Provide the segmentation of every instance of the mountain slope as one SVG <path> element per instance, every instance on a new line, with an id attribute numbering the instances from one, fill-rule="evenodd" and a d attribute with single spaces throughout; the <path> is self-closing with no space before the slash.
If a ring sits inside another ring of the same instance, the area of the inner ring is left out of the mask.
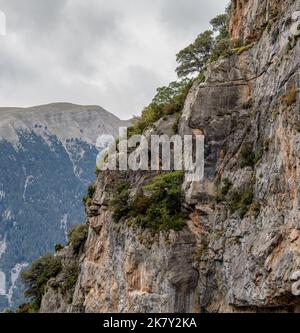
<path id="1" fill-rule="evenodd" d="M 98 106 L 82 106 L 64 103 L 57 103 L 29 108 L 0 108 L 0 267 L 1 275 L 5 277 L 5 286 L 0 287 L 0 310 L 9 306 L 14 307 L 23 301 L 23 290 L 18 278 L 21 270 L 45 252 L 53 252 L 55 243 L 65 244 L 68 230 L 73 225 L 81 223 L 85 220 L 82 199 L 86 188 L 94 179 L 95 163 L 98 152 L 96 145 L 97 137 L 103 134 L 117 135 L 119 126 L 126 126 L 129 122 L 124 122 Z"/>

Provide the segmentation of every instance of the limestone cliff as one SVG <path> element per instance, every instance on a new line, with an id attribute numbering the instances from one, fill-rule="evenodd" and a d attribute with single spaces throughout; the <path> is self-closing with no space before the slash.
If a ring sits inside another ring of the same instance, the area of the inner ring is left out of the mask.
<path id="1" fill-rule="evenodd" d="M 190 214 L 186 227 L 180 232 L 170 231 L 153 235 L 149 230 L 134 226 L 127 222 L 117 224 L 113 220 L 109 202 L 121 178 L 130 181 L 130 196 L 134 195 L 151 176 L 143 173 L 101 173 L 97 179 L 96 190 L 88 210 L 89 235 L 80 262 L 80 272 L 72 300 L 63 310 L 69 312 L 221 312 L 300 311 L 300 299 L 291 293 L 291 274 L 300 269 L 300 132 L 299 94 L 300 78 L 299 66 L 300 62 L 300 1 L 284 0 L 233 0 L 231 6 L 232 13 L 230 27 L 232 38 L 243 40 L 244 46 L 229 58 L 221 59 L 209 66 L 204 83 L 196 82 L 190 90 L 178 125 L 179 133 L 183 135 L 199 131 L 205 134 L 205 180 L 201 183 L 183 182 L 184 205 Z M 175 120 L 170 117 L 158 122 L 150 131 L 159 133 L 167 131 L 172 134 Z M 56 309 L 43 302 L 41 312 L 59 311 L 59 305 Z M 56 292 L 49 288 L 45 298 Z"/>

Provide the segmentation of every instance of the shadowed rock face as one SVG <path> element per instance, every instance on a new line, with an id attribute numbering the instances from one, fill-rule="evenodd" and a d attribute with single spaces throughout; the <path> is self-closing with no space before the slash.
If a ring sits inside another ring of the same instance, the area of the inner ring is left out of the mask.
<path id="1" fill-rule="evenodd" d="M 23 291 L 19 277 L 20 272 L 35 259 L 48 252 L 53 252 L 55 243 L 65 243 L 68 229 L 73 225 L 84 222 L 84 210 L 81 198 L 85 195 L 87 185 L 94 181 L 95 163 L 98 151 L 95 146 L 97 136 L 105 133 L 115 135 L 118 131 L 118 127 L 126 124 L 100 107 L 87 106 L 87 107 L 63 103 L 59 103 L 25 109 L 11 108 L 0 108 L 0 273 L 5 276 L 5 286 L 0 295 L 0 311 L 8 307 L 14 307 L 24 302 Z"/>
<path id="2" fill-rule="evenodd" d="M 189 208 L 190 216 L 186 228 L 180 232 L 171 231 L 154 236 L 148 231 L 132 226 L 126 222 L 117 224 L 113 222 L 109 202 L 119 178 L 130 182 L 130 193 L 136 193 L 146 180 L 147 176 L 137 173 L 122 174 L 102 173 L 97 179 L 95 196 L 88 212 L 89 235 L 81 260 L 81 270 L 72 301 L 64 311 L 109 312 L 250 312 L 300 312 L 299 299 L 291 294 L 291 274 L 300 269 L 300 239 L 299 208 L 300 168 L 299 99 L 300 77 L 299 69 L 300 43 L 294 27 L 300 23 L 300 1 L 280 1 L 280 7 L 273 1 L 232 1 L 231 34 L 254 44 L 239 55 L 217 61 L 209 66 L 204 84 L 195 83 L 187 97 L 178 128 L 180 134 L 205 133 L 205 180 L 201 183 L 190 183 L 185 179 L 183 186 L 185 196 L 184 205 Z M 150 131 L 161 131 L 170 120 L 159 121 Z M 231 184 L 221 198 L 219 193 L 227 179 Z M 43 302 L 42 312 L 53 311 Z M 266 29 L 267 18 L 272 15 L 272 24 Z M 288 45 L 289 35 L 295 42 L 292 48 Z M 50 289 L 45 297 L 50 297 L 57 292 Z M 242 200 L 248 193 L 248 203 Z M 275 7 L 279 15 L 272 14 Z"/>

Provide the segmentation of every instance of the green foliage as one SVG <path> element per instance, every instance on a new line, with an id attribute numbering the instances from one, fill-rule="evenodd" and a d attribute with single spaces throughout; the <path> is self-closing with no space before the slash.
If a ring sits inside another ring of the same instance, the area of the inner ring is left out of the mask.
<path id="1" fill-rule="evenodd" d="M 74 263 L 70 263 L 64 266 L 63 271 L 65 278 L 63 282 L 60 286 L 61 289 L 64 294 L 74 288 L 74 286 L 75 286 L 80 272 L 78 263 L 72 262 Z"/>
<path id="2" fill-rule="evenodd" d="M 246 143 L 242 148 L 240 154 L 240 167 L 243 168 L 247 167 L 248 166 L 252 167 L 255 165 L 256 157 L 254 152 L 253 151 L 253 145 L 249 143 Z"/>
<path id="3" fill-rule="evenodd" d="M 251 109 L 253 105 L 253 99 L 251 98 L 249 99 L 244 103 L 243 103 L 242 107 L 244 108 L 242 109 Z"/>
<path id="4" fill-rule="evenodd" d="M 95 193 L 96 189 L 96 188 L 95 184 L 92 184 L 88 187 L 87 192 L 87 197 L 86 195 L 83 199 L 83 203 L 85 207 L 86 206 L 90 204 L 91 200 L 93 197 Z"/>
<path id="5" fill-rule="evenodd" d="M 205 82 L 205 74 L 202 72 L 200 73 L 199 74 L 196 78 L 197 82 L 201 83 Z"/>
<path id="6" fill-rule="evenodd" d="M 298 35 L 297 37 L 295 36 L 290 36 L 288 37 L 287 52 L 291 51 L 296 45 L 297 43 Z"/>
<path id="7" fill-rule="evenodd" d="M 233 42 L 229 39 L 231 38 L 223 38 L 225 39 L 221 39 L 215 42 L 214 47 L 211 53 L 209 60 L 211 62 L 217 61 L 220 58 L 226 58 L 234 54 L 233 48 L 234 46 Z"/>
<path id="8" fill-rule="evenodd" d="M 176 59 L 179 65 L 176 70 L 178 77 L 186 77 L 190 75 L 195 73 L 199 73 L 203 72 L 206 68 L 206 66 L 210 57 L 214 44 L 214 39 L 212 31 L 207 30 L 199 35 L 194 42 L 182 50 L 177 54 Z"/>
<path id="9" fill-rule="evenodd" d="M 235 53 L 233 49 L 241 46 L 240 41 L 232 41 L 229 34 L 228 24 L 229 20 L 229 16 L 228 12 L 217 16 L 211 20 L 212 30 L 207 30 L 200 34 L 192 44 L 180 51 L 177 55 L 176 59 L 179 65 L 176 70 L 178 77 L 188 77 L 195 74 L 203 74 L 209 62 L 215 61 L 221 57 L 228 57 Z"/>
<path id="10" fill-rule="evenodd" d="M 209 62 L 213 62 L 221 58 L 225 58 L 235 54 L 240 54 L 253 47 L 253 44 L 245 45 L 244 46 L 240 40 L 232 40 L 229 33 L 229 12 L 227 9 L 225 13 L 217 16 L 211 20 L 212 30 L 207 30 L 200 34 L 192 44 L 180 51 L 177 55 L 178 66 L 176 70 L 178 77 L 188 77 L 195 74 L 195 73 L 202 76 Z"/>
<path id="11" fill-rule="evenodd" d="M 115 222 L 119 222 L 122 218 L 127 216 L 130 209 L 129 206 L 129 189 L 130 185 L 129 183 L 124 181 L 119 184 L 117 189 L 113 196 L 113 197 L 110 203 L 111 209 L 112 207 L 113 212 L 112 216 Z"/>
<path id="12" fill-rule="evenodd" d="M 173 171 L 175 172 L 165 173 L 154 178 L 149 184 L 144 187 L 144 191 L 134 198 L 130 206 L 130 216 L 136 219 L 136 222 L 144 228 L 148 228 L 155 232 L 170 230 L 171 229 L 177 231 L 181 230 L 186 225 L 186 215 L 182 212 L 181 203 L 182 196 L 181 189 L 183 178 L 183 173 L 180 171 Z M 145 196 L 145 191 L 148 192 Z"/>
<path id="13" fill-rule="evenodd" d="M 195 258 L 199 263 L 201 261 L 203 256 L 207 253 L 209 249 L 208 244 L 204 243 L 203 243 L 198 247 Z"/>
<path id="14" fill-rule="evenodd" d="M 55 252 L 57 252 L 63 249 L 65 247 L 61 244 L 56 244 L 55 247 Z"/>
<path id="15" fill-rule="evenodd" d="M 167 86 L 162 87 L 157 89 L 157 92 L 151 103 L 143 110 L 141 117 L 135 120 L 133 126 L 128 129 L 128 134 L 130 138 L 130 136 L 142 134 L 145 129 L 161 118 L 168 115 L 179 113 L 183 108 L 186 97 L 193 81 L 186 79 L 184 80 L 172 82 Z"/>
<path id="16" fill-rule="evenodd" d="M 155 177 L 149 184 L 144 187 L 145 190 L 154 191 L 159 191 L 162 189 L 169 189 L 171 190 L 175 186 L 177 190 L 177 186 L 181 186 L 181 185 L 183 181 L 183 172 L 181 171 L 174 171 L 172 172 L 166 173 L 162 173 L 162 174 Z"/>
<path id="17" fill-rule="evenodd" d="M 233 49 L 234 53 L 239 55 L 243 53 L 244 52 L 245 52 L 250 49 L 254 46 L 254 43 L 250 43 L 252 44 L 244 45 L 237 46 Z"/>
<path id="18" fill-rule="evenodd" d="M 251 185 L 242 192 L 234 191 L 230 194 L 230 196 L 228 200 L 228 204 L 232 212 L 237 211 L 239 211 L 240 217 L 242 218 L 245 216 L 253 202 L 254 196 L 253 186 Z"/>
<path id="19" fill-rule="evenodd" d="M 204 72 L 209 62 L 214 61 L 221 57 L 226 57 L 232 55 L 234 47 L 241 46 L 235 41 L 230 41 L 228 26 L 229 16 L 228 11 L 224 14 L 219 15 L 211 20 L 212 30 L 208 30 L 198 35 L 194 42 L 179 52 L 176 57 L 178 64 L 176 71 L 181 81 L 172 82 L 168 85 L 157 89 L 157 93 L 150 104 L 144 109 L 140 118 L 134 120 L 133 126 L 128 129 L 128 136 L 141 135 L 145 129 L 161 118 L 167 115 L 180 113 L 184 105 L 185 100 L 193 80 L 187 79 L 196 74 L 196 80 L 202 83 L 205 79 Z"/>
<path id="20" fill-rule="evenodd" d="M 217 202 L 221 202 L 225 200 L 225 198 L 232 186 L 233 185 L 231 181 L 227 178 L 223 179 L 221 188 L 219 192 L 217 193 L 216 200 Z"/>
<path id="21" fill-rule="evenodd" d="M 287 106 L 290 106 L 294 104 L 297 100 L 298 90 L 294 87 L 292 87 L 283 95 L 282 100 Z"/>
<path id="22" fill-rule="evenodd" d="M 211 26 L 212 24 L 213 30 L 214 32 L 218 32 L 218 39 L 222 39 L 229 38 L 228 26 L 228 22 L 229 18 L 227 13 L 222 14 L 218 15 L 210 21 Z"/>
<path id="23" fill-rule="evenodd" d="M 253 203 L 250 208 L 250 210 L 254 217 L 257 218 L 259 216 L 261 209 L 261 203 L 257 201 L 253 202 Z"/>
<path id="24" fill-rule="evenodd" d="M 31 298 L 32 300 L 30 307 L 34 309 L 38 309 L 40 305 L 42 297 L 45 292 L 48 281 L 52 278 L 56 277 L 62 268 L 61 260 L 58 258 L 50 254 L 48 254 L 33 262 L 33 263 L 29 269 L 21 274 L 21 278 L 25 286 L 25 296 Z"/>
<path id="25" fill-rule="evenodd" d="M 116 222 L 120 221 L 123 218 L 131 218 L 131 225 L 133 221 L 137 224 L 145 228 L 149 228 L 153 231 L 158 232 L 164 230 L 181 230 L 185 224 L 186 218 L 181 209 L 181 187 L 183 179 L 183 173 L 180 171 L 174 171 L 176 172 L 164 173 L 154 178 L 148 185 L 144 186 L 143 190 L 131 200 L 129 197 L 129 183 L 123 182 L 119 185 L 110 203 L 113 210 L 113 217 Z"/>
<path id="26" fill-rule="evenodd" d="M 34 303 L 30 302 L 28 303 L 27 303 L 20 305 L 16 311 L 16 313 L 20 313 L 18 314 L 24 313 L 28 314 L 29 313 L 37 313 L 38 311 L 38 309 Z M 9 313 L 14 313 L 12 312 L 11 312 Z"/>
<path id="27" fill-rule="evenodd" d="M 85 225 L 78 225 L 72 228 L 68 235 L 69 241 L 69 243 L 72 247 L 74 251 L 74 253 L 78 254 L 81 248 L 84 244 L 85 243 L 88 236 L 88 226 L 84 224 Z"/>

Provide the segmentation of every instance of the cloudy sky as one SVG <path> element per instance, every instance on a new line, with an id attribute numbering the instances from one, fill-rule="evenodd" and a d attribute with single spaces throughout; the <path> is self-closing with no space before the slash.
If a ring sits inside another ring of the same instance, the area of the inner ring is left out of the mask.
<path id="1" fill-rule="evenodd" d="M 157 87 L 166 84 L 175 78 L 174 70 L 176 66 L 175 54 L 193 40 L 202 31 L 208 28 L 210 19 L 216 15 L 223 12 L 229 0 L 0 0 L 0 10 L 6 14 L 7 26 L 7 36 L 0 36 L 0 106 L 30 106 L 55 102 L 69 102 L 81 104 L 97 104 L 124 119 L 139 114 L 143 107 L 149 103 Z"/>

